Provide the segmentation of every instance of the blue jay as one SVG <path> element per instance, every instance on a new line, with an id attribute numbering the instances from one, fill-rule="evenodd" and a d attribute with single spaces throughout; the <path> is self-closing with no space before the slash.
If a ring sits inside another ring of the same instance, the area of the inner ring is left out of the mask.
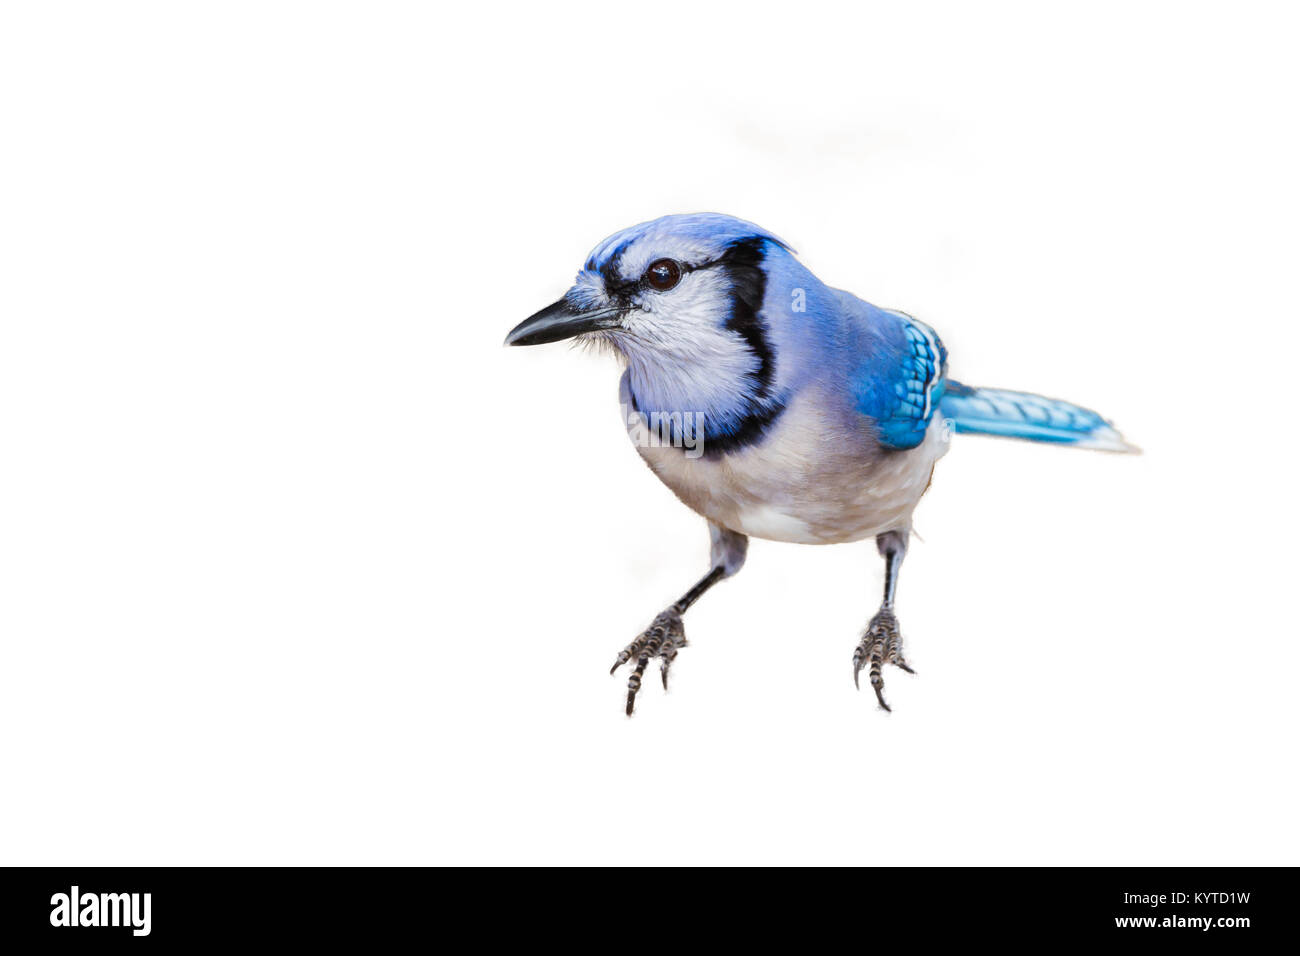
<path id="1" fill-rule="evenodd" d="M 896 589 L 916 507 L 953 432 L 986 434 L 1117 452 L 1135 451 L 1107 421 L 1089 409 L 1033 394 L 967 386 L 947 377 L 947 351 L 932 328 L 902 312 L 880 308 L 822 283 L 796 259 L 790 245 L 752 223 L 721 214 L 669 215 L 616 233 L 595 247 L 568 293 L 511 330 L 505 344 L 524 346 L 574 339 L 609 347 L 625 361 L 619 394 L 629 435 L 645 462 L 684 504 L 707 519 L 711 540 L 711 570 L 619 653 L 611 672 L 632 661 L 625 711 L 631 716 L 647 664 L 657 657 L 665 690 L 670 667 L 686 640 L 681 617 L 708 589 L 742 568 L 750 536 L 805 545 L 850 542 L 873 537 L 885 563 L 884 598 L 852 654 L 855 685 L 865 665 L 880 707 L 888 711 L 881 668 L 888 663 L 910 673 L 894 608 Z"/>

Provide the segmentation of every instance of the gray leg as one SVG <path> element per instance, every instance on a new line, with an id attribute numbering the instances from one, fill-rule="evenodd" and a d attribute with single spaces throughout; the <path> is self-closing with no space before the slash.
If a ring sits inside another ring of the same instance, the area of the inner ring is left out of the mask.
<path id="1" fill-rule="evenodd" d="M 882 664 L 891 663 L 909 673 L 915 673 L 903 657 L 901 636 L 894 610 L 894 604 L 899 570 L 906 552 L 908 536 L 907 531 L 891 531 L 877 536 L 877 547 L 886 563 L 884 593 L 880 609 L 870 622 L 853 655 L 855 686 L 859 686 L 859 674 L 865 663 L 870 661 L 869 678 L 880 705 L 886 711 L 891 710 L 883 696 Z"/>
<path id="2" fill-rule="evenodd" d="M 626 714 L 631 716 L 644 672 L 651 658 L 661 658 L 661 680 L 666 691 L 669 669 L 680 648 L 686 645 L 682 615 L 708 590 L 719 581 L 736 574 L 744 564 L 748 541 L 744 536 L 710 523 L 711 551 L 711 570 L 677 601 L 658 615 L 647 629 L 620 652 L 610 673 L 614 673 L 622 665 L 635 658 L 636 663 L 628 682 Z"/>

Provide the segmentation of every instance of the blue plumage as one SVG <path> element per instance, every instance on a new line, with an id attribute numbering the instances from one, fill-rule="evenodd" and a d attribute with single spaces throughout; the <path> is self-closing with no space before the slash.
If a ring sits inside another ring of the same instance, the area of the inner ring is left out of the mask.
<path id="1" fill-rule="evenodd" d="M 933 418 L 946 385 L 947 351 L 931 328 L 903 313 L 869 307 L 866 316 L 886 330 L 885 335 L 894 348 L 889 351 L 865 354 L 853 381 L 858 409 L 876 420 L 882 445 L 894 449 L 911 449 L 920 444 Z"/>
<path id="2" fill-rule="evenodd" d="M 748 535 L 800 543 L 836 543 L 874 537 L 886 564 L 885 598 L 854 653 L 854 679 L 865 666 L 882 707 L 883 664 L 908 669 L 893 608 L 895 586 L 917 505 L 954 431 L 1116 451 L 1134 451 L 1108 422 L 1089 409 L 1037 395 L 964 385 L 947 377 L 948 353 L 934 329 L 904 313 L 874 306 L 847 292 L 828 287 L 799 262 L 788 244 L 752 223 L 715 213 L 665 217 L 620 231 L 595 247 L 566 296 L 514 328 L 506 342 L 525 346 L 571 338 L 609 346 L 627 365 L 619 388 L 629 435 L 646 463 L 680 499 L 710 522 L 712 569 L 620 654 L 618 663 L 637 662 L 627 690 L 629 714 L 648 660 L 658 657 L 664 677 L 685 637 L 680 617 L 701 593 L 743 565 Z"/>
<path id="3" fill-rule="evenodd" d="M 956 432 L 989 435 L 1119 452 L 1135 451 L 1105 418 L 1092 410 L 1070 403 L 1030 393 L 988 388 L 973 388 L 951 380 L 939 405 L 943 413 L 951 421 Z"/>

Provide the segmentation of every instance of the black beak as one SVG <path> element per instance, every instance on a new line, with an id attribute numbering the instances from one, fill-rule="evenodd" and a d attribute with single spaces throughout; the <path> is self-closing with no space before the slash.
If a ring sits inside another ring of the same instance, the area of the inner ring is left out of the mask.
<path id="1" fill-rule="evenodd" d="M 549 343 L 571 338 L 584 333 L 618 326 L 620 312 L 616 309 L 601 309 L 583 310 L 571 305 L 567 299 L 563 298 L 534 314 L 514 328 L 505 339 L 505 345 L 523 346 Z"/>

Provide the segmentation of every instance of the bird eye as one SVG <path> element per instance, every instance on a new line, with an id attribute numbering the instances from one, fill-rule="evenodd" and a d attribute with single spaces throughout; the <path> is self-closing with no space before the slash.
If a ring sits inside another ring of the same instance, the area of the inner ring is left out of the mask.
<path id="1" fill-rule="evenodd" d="M 644 281 L 652 288 L 659 291 L 668 291 L 677 285 L 681 277 L 681 268 L 677 261 L 665 258 L 654 261 L 647 269 L 643 277 Z"/>

